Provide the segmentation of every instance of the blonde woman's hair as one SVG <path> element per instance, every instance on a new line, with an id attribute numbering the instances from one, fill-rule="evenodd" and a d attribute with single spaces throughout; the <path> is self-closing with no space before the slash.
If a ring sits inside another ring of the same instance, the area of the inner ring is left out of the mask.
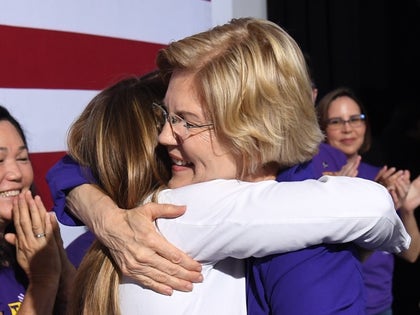
<path id="1" fill-rule="evenodd" d="M 226 24 L 172 43 L 158 53 L 157 64 L 167 80 L 174 71 L 186 72 L 193 75 L 195 92 L 208 117 L 214 124 L 215 136 L 229 147 L 238 164 L 238 178 L 242 179 L 256 174 L 261 171 L 261 167 L 275 170 L 310 160 L 318 149 L 319 144 L 324 138 L 319 128 L 312 98 L 311 82 L 303 54 L 295 41 L 279 26 L 266 20 L 251 18 L 240 18 Z"/>
<path id="2" fill-rule="evenodd" d="M 69 131 L 68 142 L 69 153 L 80 165 L 89 167 L 93 176 L 92 181 L 121 208 L 127 209 L 132 208 L 143 202 L 145 198 L 161 186 L 168 182 L 170 174 L 170 165 L 166 149 L 158 145 L 158 125 L 155 120 L 152 108 L 152 102 L 163 100 L 166 87 L 156 72 L 141 78 L 127 78 L 100 92 L 87 106 L 78 119 L 74 122 Z M 78 315 L 83 314 L 120 314 L 118 298 L 118 287 L 120 280 L 120 272 L 107 248 L 99 242 L 95 241 L 79 266 L 69 308 L 68 314 Z"/>

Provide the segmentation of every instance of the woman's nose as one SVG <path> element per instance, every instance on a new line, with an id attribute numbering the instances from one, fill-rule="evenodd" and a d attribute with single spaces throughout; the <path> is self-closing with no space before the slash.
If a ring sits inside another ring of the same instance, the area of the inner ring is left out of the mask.
<path id="1" fill-rule="evenodd" d="M 11 161 L 4 165 L 5 177 L 8 180 L 13 181 L 20 180 L 22 177 L 22 173 L 20 168 L 16 162 L 17 161 Z"/>
<path id="2" fill-rule="evenodd" d="M 352 130 L 353 128 L 349 121 L 343 121 L 342 127 L 342 131 L 343 130 L 347 132 Z"/>
<path id="3" fill-rule="evenodd" d="M 176 145 L 177 143 L 177 138 L 175 133 L 174 133 L 172 128 L 169 122 L 166 122 L 163 127 L 158 137 L 158 140 L 160 144 L 165 145 Z"/>

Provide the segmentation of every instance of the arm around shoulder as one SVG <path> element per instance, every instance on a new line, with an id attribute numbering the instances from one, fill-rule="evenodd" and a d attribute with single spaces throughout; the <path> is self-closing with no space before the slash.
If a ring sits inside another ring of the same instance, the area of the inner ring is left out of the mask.
<path id="1" fill-rule="evenodd" d="M 219 260 L 227 257 L 244 258 L 252 256 L 262 256 L 296 250 L 323 243 L 337 243 L 354 242 L 367 249 L 379 249 L 398 252 L 408 246 L 409 238 L 393 207 L 393 203 L 387 191 L 381 186 L 370 181 L 345 177 L 325 177 L 320 180 L 308 180 L 296 182 L 280 183 L 273 181 L 267 181 L 252 183 L 241 182 L 236 180 L 219 180 L 187 186 L 179 189 L 163 191 L 159 197 L 162 202 L 187 204 L 186 214 L 174 220 L 157 220 L 158 227 L 163 235 L 176 245 L 200 261 Z M 204 246 L 206 251 L 200 250 Z"/>

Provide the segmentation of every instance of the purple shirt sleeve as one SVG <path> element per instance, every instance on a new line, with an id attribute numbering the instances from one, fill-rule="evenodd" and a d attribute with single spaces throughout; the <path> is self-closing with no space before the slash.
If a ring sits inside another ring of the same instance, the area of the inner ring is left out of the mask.
<path id="1" fill-rule="evenodd" d="M 92 183 L 93 176 L 88 168 L 82 167 L 68 155 L 66 155 L 55 164 L 46 174 L 46 180 L 49 186 L 54 203 L 53 210 L 56 214 L 58 220 L 63 224 L 72 226 L 79 225 L 83 225 L 83 223 L 71 214 L 69 210 L 66 206 L 66 194 L 73 188 L 86 183 Z"/>

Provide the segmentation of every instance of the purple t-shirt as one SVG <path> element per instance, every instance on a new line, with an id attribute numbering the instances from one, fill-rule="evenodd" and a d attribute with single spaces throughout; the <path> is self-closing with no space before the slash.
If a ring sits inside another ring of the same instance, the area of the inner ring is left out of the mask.
<path id="1" fill-rule="evenodd" d="M 392 287 L 393 283 L 394 261 L 394 255 L 383 251 L 374 251 L 362 265 L 363 269 L 364 281 L 366 287 L 367 301 L 367 306 L 366 315 L 373 315 L 392 307 L 393 299 Z M 380 169 L 381 168 L 362 162 L 359 167 L 358 172 L 358 177 L 370 180 L 374 180 Z"/>
<path id="2" fill-rule="evenodd" d="M 0 312 L 3 312 L 4 315 L 15 315 L 19 309 L 24 297 L 26 290 L 26 286 L 24 283 L 18 282 L 13 269 L 9 267 L 2 267 L 0 270 Z"/>
<path id="3" fill-rule="evenodd" d="M 339 245 L 319 245 L 293 252 L 258 258 L 249 258 L 247 266 L 247 284 L 248 314 L 252 315 L 275 314 L 300 315 L 304 314 L 319 315 L 324 314 L 357 315 L 365 315 L 366 298 L 361 265 L 353 244 L 341 244 Z M 278 181 L 298 181 L 322 176 L 322 172 L 329 171 L 338 171 L 346 162 L 346 158 L 342 152 L 322 143 L 318 154 L 309 162 L 298 165 L 288 169 L 279 174 L 277 178 Z"/>
<path id="4" fill-rule="evenodd" d="M 78 163 L 73 160 L 70 156 L 66 155 L 61 159 L 47 172 L 46 179 L 50 189 L 54 203 L 53 210 L 55 212 L 58 219 L 62 224 L 71 226 L 82 225 L 84 224 L 72 215 L 71 215 L 66 206 L 66 193 L 75 187 L 89 182 L 85 177 L 93 178 L 89 169 L 81 167 Z M 95 238 L 94 234 L 88 231 L 79 236 L 66 247 L 66 252 L 69 259 L 77 269 L 80 263 Z"/>
<path id="5" fill-rule="evenodd" d="M 374 251 L 367 260 L 363 262 L 362 266 L 366 295 L 366 315 L 373 315 L 383 311 L 392 307 L 393 299 L 392 289 L 394 265 L 394 256 L 388 252 L 380 251 Z M 305 176 L 309 176 L 307 169 L 312 169 L 316 177 L 326 171 L 339 171 L 347 161 L 345 156 L 341 151 L 326 144 L 322 144 L 319 152 L 308 165 L 303 164 L 292 168 L 279 175 L 278 181 L 299 180 L 303 180 Z M 361 162 L 358 169 L 358 177 L 370 180 L 374 180 L 381 167 L 374 166 L 364 162 Z"/>

